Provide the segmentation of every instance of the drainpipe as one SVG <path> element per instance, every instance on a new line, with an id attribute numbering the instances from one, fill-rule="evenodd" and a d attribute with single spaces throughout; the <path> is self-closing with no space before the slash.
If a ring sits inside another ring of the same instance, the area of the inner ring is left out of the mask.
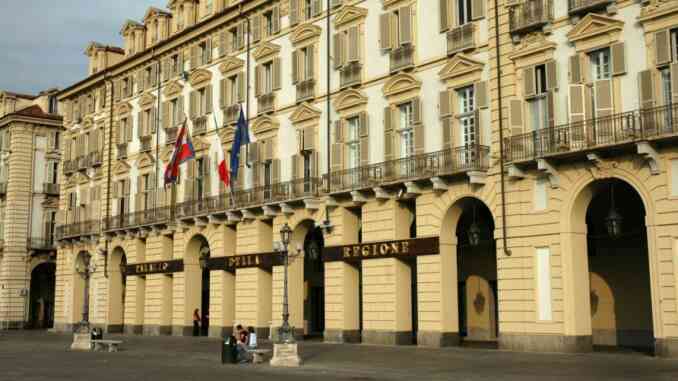
<path id="1" fill-rule="evenodd" d="M 331 126 L 331 120 L 330 116 L 331 110 L 331 63 L 330 65 L 331 54 L 331 0 L 327 0 L 326 32 L 327 44 L 327 60 L 326 64 L 327 88 L 326 104 L 327 114 L 326 139 L 326 153 L 327 183 L 327 192 L 330 193 L 331 187 L 330 175 L 331 167 L 330 163 L 331 155 L 331 144 L 330 140 Z M 323 225 L 328 228 L 331 225 L 329 207 L 326 202 L 325 209 L 325 220 Z"/>
<path id="2" fill-rule="evenodd" d="M 503 247 L 505 255 L 510 256 L 512 252 L 508 249 L 507 242 L 506 211 L 505 173 L 504 172 L 504 153 L 503 144 L 504 140 L 503 133 L 502 88 L 501 61 L 500 50 L 499 16 L 499 11 L 498 0 L 494 0 L 495 14 L 495 36 L 496 62 L 498 74 L 497 77 L 498 104 L 499 134 L 500 155 L 499 159 L 500 171 L 500 189 L 502 216 L 502 235 Z"/>
<path id="3" fill-rule="evenodd" d="M 110 78 L 110 70 L 105 74 L 104 81 L 109 83 L 111 88 L 110 92 L 109 113 L 109 132 L 108 136 L 109 142 L 107 164 L 108 164 L 107 179 L 107 185 L 106 210 L 104 222 L 104 225 L 107 223 L 110 217 L 110 200 L 111 178 L 112 147 L 113 143 L 112 141 L 113 133 L 113 115 L 114 93 L 114 83 Z M 104 238 L 105 247 L 104 260 L 104 274 L 105 278 L 108 278 L 108 261 L 109 241 Z M 105 228 L 103 225 L 102 230 Z"/>

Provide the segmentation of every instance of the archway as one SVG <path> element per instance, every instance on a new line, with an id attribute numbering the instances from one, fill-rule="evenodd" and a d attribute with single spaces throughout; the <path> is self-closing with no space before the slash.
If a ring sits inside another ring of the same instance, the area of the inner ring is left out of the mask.
<path id="1" fill-rule="evenodd" d="M 304 239 L 304 309 L 305 335 L 311 337 L 322 337 L 325 327 L 324 308 L 324 266 L 321 253 L 324 247 L 324 240 L 321 228 L 314 227 L 309 230 Z"/>
<path id="2" fill-rule="evenodd" d="M 494 221 L 491 212 L 484 203 L 474 198 L 467 197 L 456 202 L 460 212 L 456 228 L 457 252 L 457 287 L 459 330 L 460 339 L 469 342 L 489 342 L 496 343 L 498 335 L 497 261 L 496 256 L 496 246 L 494 238 Z"/>
<path id="3" fill-rule="evenodd" d="M 585 215 L 578 214 L 577 218 L 586 220 L 586 248 L 589 278 L 590 314 L 592 340 L 594 347 L 623 347 L 639 349 L 643 351 L 652 351 L 654 344 L 651 286 L 648 252 L 648 242 L 645 221 L 646 212 L 643 201 L 637 191 L 630 184 L 618 179 L 597 180 L 587 187 L 588 202 L 579 206 L 585 208 Z M 583 221 L 572 221 L 580 225 Z"/>
<path id="4" fill-rule="evenodd" d="M 125 272 L 127 261 L 123 248 L 118 246 L 114 248 L 109 258 L 108 281 L 109 296 L 108 315 L 108 324 L 107 331 L 110 333 L 123 332 L 125 323 L 124 319 L 125 303 L 125 296 L 127 280 Z"/>
<path id="5" fill-rule="evenodd" d="M 54 323 L 55 282 L 56 266 L 54 262 L 45 262 L 36 266 L 31 272 L 30 289 L 29 316 L 28 328 L 36 329 L 45 329 L 52 328 Z"/>
<path id="6" fill-rule="evenodd" d="M 184 259 L 185 305 L 185 317 L 186 325 L 193 324 L 193 315 L 195 310 L 199 311 L 200 323 L 198 328 L 194 327 L 191 332 L 193 336 L 207 336 L 209 332 L 210 290 L 210 273 L 207 264 L 210 257 L 210 247 L 206 238 L 199 234 L 192 237 L 189 241 L 186 248 Z"/>

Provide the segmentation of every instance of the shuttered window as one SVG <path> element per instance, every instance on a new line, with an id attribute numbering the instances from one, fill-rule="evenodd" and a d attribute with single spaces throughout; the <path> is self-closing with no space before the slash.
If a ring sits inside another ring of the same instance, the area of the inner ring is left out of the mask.
<path id="1" fill-rule="evenodd" d="M 346 168 L 349 169 L 360 167 L 360 122 L 358 116 L 348 118 L 345 122 L 345 132 L 344 130 L 346 149 L 347 154 L 346 161 Z"/>
<path id="2" fill-rule="evenodd" d="M 591 78 L 594 80 L 603 80 L 611 78 L 611 63 L 610 48 L 605 48 L 589 53 L 589 57 L 591 73 Z"/>
<path id="3" fill-rule="evenodd" d="M 476 0 L 458 0 L 456 10 L 457 20 L 457 27 L 468 23 L 473 19 L 473 3 L 478 1 Z"/>
<path id="4" fill-rule="evenodd" d="M 407 102 L 398 106 L 398 124 L 400 128 L 398 132 L 400 136 L 400 147 L 399 157 L 402 158 L 408 157 L 414 155 L 415 148 L 413 104 L 411 102 Z"/>

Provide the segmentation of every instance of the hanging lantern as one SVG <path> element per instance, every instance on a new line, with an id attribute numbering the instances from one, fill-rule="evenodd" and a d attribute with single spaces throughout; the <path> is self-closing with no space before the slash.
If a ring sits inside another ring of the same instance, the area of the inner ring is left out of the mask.
<path id="1" fill-rule="evenodd" d="M 202 270 L 203 269 L 207 269 L 208 265 L 208 260 L 210 256 L 209 246 L 203 246 L 200 250 L 199 264 Z"/>
<path id="2" fill-rule="evenodd" d="M 481 235 L 481 231 L 477 223 L 476 218 L 476 207 L 474 204 L 473 209 L 473 221 L 467 232 L 468 238 L 468 240 L 471 246 L 477 246 L 480 242 Z"/>
<path id="3" fill-rule="evenodd" d="M 289 245 L 291 237 L 292 230 L 290 228 L 287 223 L 285 223 L 280 232 L 281 240 L 284 246 L 286 247 Z"/>
<path id="4" fill-rule="evenodd" d="M 614 187 L 615 186 L 611 185 L 611 202 L 610 209 L 606 218 L 605 219 L 605 225 L 609 236 L 613 239 L 619 238 L 622 234 L 622 228 L 623 218 L 618 212 L 615 206 L 614 193 Z"/>

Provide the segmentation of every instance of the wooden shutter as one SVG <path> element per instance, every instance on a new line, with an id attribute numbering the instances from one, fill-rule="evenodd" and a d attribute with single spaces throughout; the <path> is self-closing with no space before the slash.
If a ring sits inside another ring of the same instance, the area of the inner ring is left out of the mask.
<path id="1" fill-rule="evenodd" d="M 546 62 L 545 66 L 546 74 L 546 90 L 549 91 L 554 90 L 558 88 L 557 75 L 557 65 L 555 60 L 551 60 Z"/>
<path id="2" fill-rule="evenodd" d="M 526 98 L 536 95 L 535 66 L 531 66 L 523 69 L 523 96 Z"/>
<path id="3" fill-rule="evenodd" d="M 568 110 L 569 114 L 569 119 L 570 123 L 583 122 L 586 118 L 586 107 L 585 103 L 586 95 L 585 93 L 586 87 L 585 85 L 577 84 L 571 84 L 569 87 L 569 94 L 568 98 L 569 104 Z"/>
<path id="4" fill-rule="evenodd" d="M 203 52 L 204 62 L 202 62 L 203 64 L 210 63 L 211 63 L 212 59 L 212 38 L 213 37 L 209 36 L 208 37 L 205 41 L 205 52 Z"/>
<path id="5" fill-rule="evenodd" d="M 624 42 L 619 42 L 612 44 L 610 48 L 611 52 L 611 61 L 612 75 L 620 75 L 626 72 L 625 47 Z"/>
<path id="6" fill-rule="evenodd" d="M 453 117 L 447 117 L 442 119 L 442 137 L 443 149 L 448 149 L 453 148 L 453 142 L 452 135 L 453 137 L 452 121 Z"/>
<path id="7" fill-rule="evenodd" d="M 184 97 L 185 96 L 181 95 L 177 97 L 177 107 L 178 123 L 182 123 L 186 120 L 186 116 L 184 110 Z"/>
<path id="8" fill-rule="evenodd" d="M 117 80 L 113 82 L 113 94 L 114 102 L 116 102 L 120 101 L 121 97 L 121 80 Z M 69 102 L 69 109 L 72 110 L 72 102 Z M 70 118 L 71 114 L 70 116 L 69 114 L 69 120 Z"/>
<path id="9" fill-rule="evenodd" d="M 162 103 L 162 125 L 164 129 L 170 128 L 171 127 L 169 123 L 170 121 L 171 110 L 170 109 L 170 103 L 171 102 L 167 101 Z"/>
<path id="10" fill-rule="evenodd" d="M 485 15 L 485 1 L 487 0 L 471 0 L 471 16 L 472 20 L 477 20 L 483 18 Z"/>
<path id="11" fill-rule="evenodd" d="M 292 83 L 296 85 L 299 81 L 299 54 L 298 50 L 293 50 L 292 55 Z M 292 3 L 296 0 L 291 0 Z"/>
<path id="12" fill-rule="evenodd" d="M 399 41 L 401 45 L 412 44 L 413 40 L 412 31 L 412 7 L 409 5 L 399 8 L 399 15 L 400 41 Z"/>
<path id="13" fill-rule="evenodd" d="M 194 45 L 190 48 L 191 50 L 191 60 L 190 69 L 194 69 L 201 65 L 200 64 L 199 59 L 200 57 L 198 45 Z"/>
<path id="14" fill-rule="evenodd" d="M 515 136 L 523 133 L 523 101 L 520 99 L 511 99 L 509 102 L 509 126 L 511 131 L 511 135 Z"/>
<path id="15" fill-rule="evenodd" d="M 663 65 L 671 62 L 671 52 L 670 33 L 668 29 L 655 32 L 655 41 L 656 65 Z"/>
<path id="16" fill-rule="evenodd" d="M 289 12 L 289 16 L 290 26 L 293 26 L 297 24 L 299 20 L 299 0 L 289 0 L 289 5 L 290 9 Z"/>
<path id="17" fill-rule="evenodd" d="M 487 81 L 481 81 L 474 84 L 475 105 L 476 109 L 481 109 L 489 107 L 489 102 L 487 88 Z"/>
<path id="18" fill-rule="evenodd" d="M 150 110 L 148 123 L 150 127 L 149 130 L 150 130 L 150 134 L 155 134 L 157 130 L 157 109 L 154 105 Z"/>
<path id="19" fill-rule="evenodd" d="M 298 154 L 293 154 L 291 157 L 291 162 L 290 160 L 291 168 L 291 176 L 293 180 L 299 179 L 300 178 L 299 165 L 298 165 L 301 156 Z"/>
<path id="20" fill-rule="evenodd" d="M 359 26 L 355 26 L 348 29 L 348 49 L 347 62 L 360 62 L 359 43 Z"/>
<path id="21" fill-rule="evenodd" d="M 195 170 L 196 160 L 191 160 L 186 167 L 187 170 L 187 174 L 184 187 L 184 201 L 193 200 L 195 180 Z"/>
<path id="22" fill-rule="evenodd" d="M 394 133 L 393 116 L 393 112 L 391 108 L 387 106 L 384 110 L 384 160 L 387 161 L 392 160 L 394 156 Z"/>
<path id="23" fill-rule="evenodd" d="M 190 94 L 189 115 L 190 119 L 192 120 L 196 118 L 198 113 L 197 106 L 198 96 L 198 92 L 193 90 Z"/>
<path id="24" fill-rule="evenodd" d="M 307 151 L 311 151 L 315 149 L 315 128 L 313 127 L 307 127 L 303 129 L 303 149 Z"/>
<path id="25" fill-rule="evenodd" d="M 607 116 L 612 115 L 614 110 L 613 97 L 613 89 L 612 80 L 600 80 L 595 82 L 594 87 L 595 102 L 596 108 L 595 113 L 595 117 L 599 118 Z"/>
<path id="26" fill-rule="evenodd" d="M 170 60 L 165 58 L 162 62 L 161 70 L 162 80 L 165 81 L 169 80 L 170 74 Z"/>
<path id="27" fill-rule="evenodd" d="M 144 209 L 144 184 L 142 175 L 138 175 L 137 178 L 137 191 L 135 195 L 135 211 L 140 211 Z"/>
<path id="28" fill-rule="evenodd" d="M 315 45 L 311 45 L 306 48 L 307 54 L 307 59 L 304 65 L 308 65 L 308 68 L 304 66 L 304 73 L 310 73 L 310 76 L 307 78 L 305 77 L 306 80 L 315 78 L 315 60 L 314 56 L 315 52 Z"/>
<path id="29" fill-rule="evenodd" d="M 210 160 L 211 160 L 209 155 L 205 155 L 203 158 L 202 163 L 203 168 L 202 169 L 203 191 L 203 198 L 207 198 L 212 194 L 211 189 L 211 177 Z"/>
<path id="30" fill-rule="evenodd" d="M 360 141 L 360 162 L 361 166 L 365 166 L 369 165 L 369 126 L 368 117 L 366 112 L 361 112 L 359 115 Z"/>
<path id="31" fill-rule="evenodd" d="M 211 84 L 206 87 L 205 91 L 206 97 L 205 114 L 209 114 L 213 112 L 213 85 Z"/>
<path id="32" fill-rule="evenodd" d="M 576 54 L 569 57 L 569 76 L 571 84 L 575 84 L 582 83 L 583 79 L 582 74 L 582 68 L 580 55 Z"/>
<path id="33" fill-rule="evenodd" d="M 146 84 L 144 79 L 145 73 L 145 69 L 142 69 L 137 71 L 136 84 L 137 82 L 137 91 L 138 93 L 142 93 L 145 89 Z"/>
<path id="34" fill-rule="evenodd" d="M 331 159 L 330 161 L 331 171 L 339 171 L 343 169 L 343 120 L 339 120 L 335 121 L 334 126 L 334 141 L 331 148 Z"/>
<path id="35" fill-rule="evenodd" d="M 670 65 L 671 77 L 671 82 L 672 100 L 667 100 L 667 104 L 671 102 L 674 103 L 678 103 L 678 63 L 674 63 Z"/>
<path id="36" fill-rule="evenodd" d="M 555 126 L 556 104 L 554 91 L 548 91 L 547 94 L 546 100 L 547 104 L 547 119 L 548 127 L 550 128 L 554 128 Z"/>
<path id="37" fill-rule="evenodd" d="M 262 93 L 262 77 L 261 79 L 262 73 L 262 65 L 256 65 L 254 69 L 255 77 L 255 97 L 259 97 Z"/>
<path id="38" fill-rule="evenodd" d="M 278 159 L 273 159 L 270 164 L 271 168 L 271 184 L 276 184 L 280 183 L 280 160 Z"/>
<path id="39" fill-rule="evenodd" d="M 246 27 L 245 22 L 241 22 L 237 27 L 237 42 L 238 48 L 236 49 L 241 49 L 244 47 L 245 43 L 245 31 Z"/>
<path id="40" fill-rule="evenodd" d="M 448 90 L 444 90 L 439 93 L 439 110 L 440 118 L 445 118 L 451 116 L 451 92 Z"/>
<path id="41" fill-rule="evenodd" d="M 333 35 L 334 51 L 334 69 L 336 70 L 342 67 L 343 63 L 343 33 L 340 32 Z"/>
<path id="42" fill-rule="evenodd" d="M 380 15 L 380 48 L 383 50 L 389 50 L 393 48 L 393 42 L 391 39 L 391 23 L 392 19 L 391 17 L 391 13 L 388 12 Z"/>
<path id="43" fill-rule="evenodd" d="M 323 10 L 323 0 L 313 0 L 313 16 L 315 17 L 321 14 Z"/>
<path id="44" fill-rule="evenodd" d="M 157 63 L 155 63 L 151 65 L 151 79 L 150 77 L 151 86 L 157 86 L 158 67 Z"/>
<path id="45" fill-rule="evenodd" d="M 227 91 L 227 87 L 228 79 L 224 78 L 220 80 L 219 85 L 219 105 L 222 109 L 226 107 L 228 103 L 227 102 L 226 98 L 228 93 Z"/>
<path id="46" fill-rule="evenodd" d="M 222 57 L 226 56 L 228 54 L 227 43 L 227 30 L 224 29 L 219 32 L 219 49 L 218 47 L 219 56 Z"/>
<path id="47" fill-rule="evenodd" d="M 439 31 L 442 33 L 448 30 L 450 26 L 450 21 L 448 16 L 449 12 L 448 5 L 449 5 L 448 0 L 439 0 Z"/>
<path id="48" fill-rule="evenodd" d="M 638 73 L 639 88 L 640 94 L 640 105 L 642 109 L 650 108 L 655 106 L 654 86 L 654 78 L 651 70 L 645 70 Z"/>
<path id="49" fill-rule="evenodd" d="M 273 73 L 272 72 L 273 78 L 273 90 L 280 90 L 281 88 L 281 63 L 280 58 L 277 57 L 273 59 L 272 67 Z"/>
<path id="50" fill-rule="evenodd" d="M 256 43 L 257 42 L 261 40 L 262 34 L 262 16 L 259 14 L 257 14 L 253 16 L 252 21 L 252 42 Z"/>

